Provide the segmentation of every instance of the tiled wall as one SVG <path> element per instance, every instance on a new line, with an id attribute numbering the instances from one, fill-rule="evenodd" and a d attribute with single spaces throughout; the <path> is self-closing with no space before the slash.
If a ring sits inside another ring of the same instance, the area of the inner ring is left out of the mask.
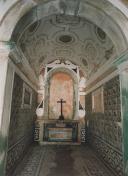
<path id="1" fill-rule="evenodd" d="M 120 85 L 119 76 L 117 76 L 112 79 L 104 84 L 103 87 L 104 110 L 104 113 L 96 113 L 92 112 L 92 93 L 89 93 L 86 97 L 86 109 L 87 113 L 86 116 L 89 120 L 88 137 L 89 142 L 92 147 L 96 150 L 96 152 L 105 163 L 106 164 L 116 172 L 119 176 L 123 175 L 123 169 L 122 144 L 122 129 L 121 112 L 120 91 Z"/>
<path id="2" fill-rule="evenodd" d="M 32 91 L 32 103 L 30 108 L 26 108 L 22 107 L 22 103 L 23 87 L 24 81 L 16 74 L 15 73 L 14 80 L 13 90 L 12 99 L 11 113 L 10 120 L 10 126 L 8 140 L 8 147 L 7 158 L 6 171 L 6 175 L 12 175 L 12 172 L 13 170 L 16 166 L 19 160 L 23 157 L 29 146 L 33 141 L 33 131 L 35 114 L 36 102 L 36 93 L 35 91 L 31 89 Z"/>

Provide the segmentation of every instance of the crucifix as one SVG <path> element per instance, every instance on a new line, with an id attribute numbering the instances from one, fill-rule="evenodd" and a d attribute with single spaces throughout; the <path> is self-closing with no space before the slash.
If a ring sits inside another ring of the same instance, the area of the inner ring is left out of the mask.
<path id="1" fill-rule="evenodd" d="M 59 116 L 59 120 L 64 120 L 63 111 L 63 103 L 65 103 L 67 102 L 62 99 L 59 99 L 61 100 L 56 102 L 61 104 L 61 115 Z"/>

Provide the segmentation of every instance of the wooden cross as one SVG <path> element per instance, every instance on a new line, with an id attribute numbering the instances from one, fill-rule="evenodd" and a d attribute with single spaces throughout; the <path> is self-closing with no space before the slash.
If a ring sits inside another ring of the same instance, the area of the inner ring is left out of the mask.
<path id="1" fill-rule="evenodd" d="M 61 104 L 61 115 L 59 116 L 59 120 L 64 120 L 63 111 L 63 103 L 65 103 L 67 102 L 62 99 L 59 99 L 61 100 L 56 102 Z"/>

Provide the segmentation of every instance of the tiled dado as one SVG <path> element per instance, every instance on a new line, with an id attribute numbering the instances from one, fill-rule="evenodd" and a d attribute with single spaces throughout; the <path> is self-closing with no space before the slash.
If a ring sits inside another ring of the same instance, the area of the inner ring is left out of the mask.
<path id="1" fill-rule="evenodd" d="M 10 148 L 9 149 L 7 153 L 6 169 L 6 176 L 12 176 L 12 174 L 16 167 L 18 162 L 22 159 L 24 155 L 31 143 L 33 136 L 31 136 L 31 137 L 27 135 L 27 136 L 24 137 L 18 141 L 15 145 Z"/>
<path id="2" fill-rule="evenodd" d="M 121 176 L 123 171 L 122 162 L 122 130 L 121 111 L 120 90 L 120 83 L 119 76 L 117 76 L 112 79 L 104 84 L 103 87 L 104 111 L 104 113 L 96 113 L 92 112 L 92 93 L 89 93 L 86 97 L 86 112 L 87 112 L 86 116 L 89 120 L 88 136 L 88 140 L 90 144 L 100 156 L 108 166 L 110 166 L 116 173 L 120 173 Z"/>
<path id="3" fill-rule="evenodd" d="M 14 81 L 12 97 L 11 111 L 10 122 L 8 138 L 8 150 L 7 154 L 6 173 L 7 175 L 12 172 L 17 165 L 18 161 L 22 159 L 24 154 L 29 146 L 33 141 L 34 125 L 34 121 L 36 105 L 36 92 L 25 83 L 20 77 L 20 76 L 15 73 L 14 77 Z M 23 89 L 24 91 L 24 85 L 26 85 L 31 89 L 32 93 L 32 98 L 31 107 L 29 108 L 25 108 L 22 106 L 23 102 L 23 96 L 25 101 L 25 95 Z"/>
<path id="4" fill-rule="evenodd" d="M 119 152 L 121 151 L 114 149 L 116 148 L 102 140 L 98 137 L 94 136 L 92 136 L 90 142 L 93 148 L 104 163 L 110 168 L 112 168 L 112 169 L 115 173 L 116 175 L 118 172 L 118 176 L 123 176 L 123 157 L 122 152 Z"/>

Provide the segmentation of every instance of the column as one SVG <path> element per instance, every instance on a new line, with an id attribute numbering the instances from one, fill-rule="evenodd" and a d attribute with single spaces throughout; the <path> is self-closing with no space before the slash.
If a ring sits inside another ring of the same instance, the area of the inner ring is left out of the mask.
<path id="1" fill-rule="evenodd" d="M 6 44 L 2 42 L 0 42 L 0 175 L 3 176 L 5 175 L 5 166 L 6 160 L 7 146 L 7 142 L 9 126 L 10 117 L 11 107 L 11 102 L 13 83 L 13 78 L 14 74 L 13 69 L 10 63 L 9 58 L 8 56 L 10 51 L 10 47 Z"/>

